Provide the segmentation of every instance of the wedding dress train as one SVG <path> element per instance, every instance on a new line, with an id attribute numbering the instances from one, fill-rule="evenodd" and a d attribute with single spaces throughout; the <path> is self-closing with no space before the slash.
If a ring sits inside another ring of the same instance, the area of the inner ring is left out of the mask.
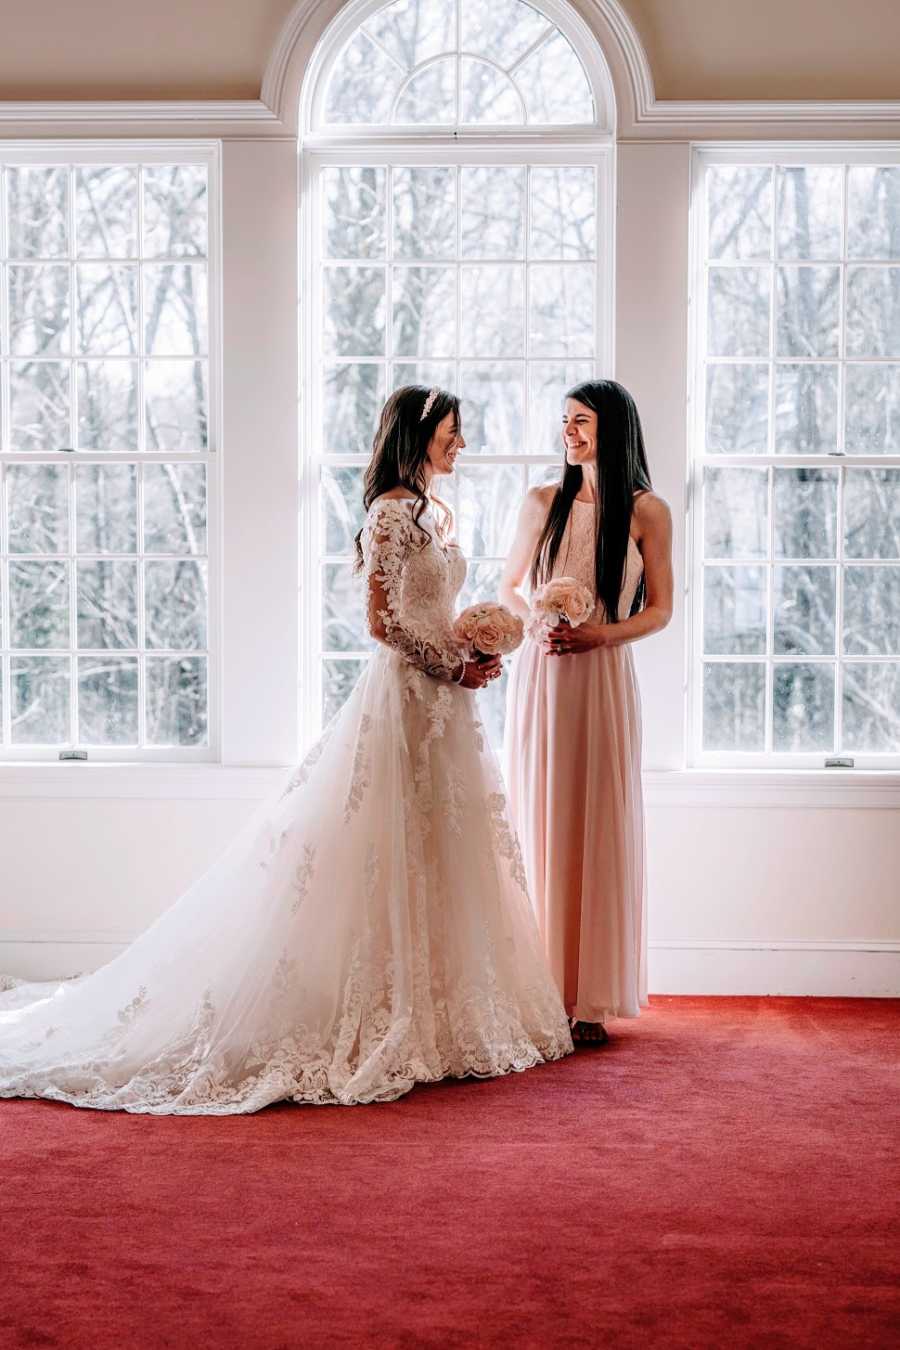
<path id="1" fill-rule="evenodd" d="M 84 1107 L 152 1113 L 217 1114 L 252 1112 L 276 1101 L 353 1104 L 395 1099 L 419 1082 L 464 1075 L 494 1076 L 557 1058 L 572 1050 L 567 1018 L 542 954 L 498 769 L 477 715 L 477 696 L 451 682 L 460 659 L 451 631 L 453 603 L 466 574 L 457 547 L 441 543 L 430 511 L 416 525 L 412 499 L 381 499 L 369 512 L 363 536 L 372 630 L 381 640 L 349 700 L 279 794 L 262 805 L 218 862 L 121 954 L 96 972 L 55 982 L 8 981 L 0 999 L 0 1096 L 45 1097 Z"/>

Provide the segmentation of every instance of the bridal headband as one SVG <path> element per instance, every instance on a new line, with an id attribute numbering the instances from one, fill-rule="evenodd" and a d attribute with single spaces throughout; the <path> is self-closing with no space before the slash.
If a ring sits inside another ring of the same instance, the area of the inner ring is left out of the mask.
<path id="1" fill-rule="evenodd" d="M 428 394 L 420 416 L 420 422 L 425 420 L 430 412 L 440 392 L 438 388 L 432 388 Z"/>

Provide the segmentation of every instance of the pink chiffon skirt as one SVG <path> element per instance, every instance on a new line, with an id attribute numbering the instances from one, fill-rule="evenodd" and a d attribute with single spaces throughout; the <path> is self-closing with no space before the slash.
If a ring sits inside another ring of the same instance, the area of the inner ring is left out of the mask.
<path id="1" fill-rule="evenodd" d="M 630 648 L 625 644 L 567 656 L 547 656 L 528 638 L 514 660 L 509 682 L 504 756 L 511 811 L 523 850 L 528 882 L 547 957 L 569 1017 L 596 1022 L 612 1017 L 636 1017 L 647 1002 L 647 939 L 645 847 L 641 782 L 641 723 L 640 700 Z"/>

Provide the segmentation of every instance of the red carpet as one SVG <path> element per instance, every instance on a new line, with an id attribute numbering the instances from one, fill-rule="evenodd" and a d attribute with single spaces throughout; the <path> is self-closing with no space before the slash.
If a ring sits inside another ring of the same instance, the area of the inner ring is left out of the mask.
<path id="1" fill-rule="evenodd" d="M 888 1347 L 900 1344 L 900 1166 L 898 1162 L 899 1000 L 656 997 L 640 1021 L 612 1023 L 612 1044 L 506 1080 L 424 1086 L 394 1105 L 349 1109 L 276 1106 L 252 1117 L 172 1119 L 88 1112 L 53 1103 L 0 1101 L 3 1204 L 0 1346 L 111 1349 L 155 1347 L 485 1346 L 526 1347 Z"/>

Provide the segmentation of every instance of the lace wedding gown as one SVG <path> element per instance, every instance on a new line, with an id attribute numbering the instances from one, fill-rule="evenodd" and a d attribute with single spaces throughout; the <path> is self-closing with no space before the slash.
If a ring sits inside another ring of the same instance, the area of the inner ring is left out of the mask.
<path id="1" fill-rule="evenodd" d="M 0 997 L 0 1096 L 52 1098 L 85 1107 L 150 1113 L 221 1114 L 252 1112 L 276 1101 L 353 1104 L 396 1099 L 418 1082 L 463 1075 L 496 1076 L 560 1057 L 573 1049 L 565 1013 L 544 960 L 496 764 L 477 716 L 476 695 L 451 682 L 460 660 L 451 629 L 454 601 L 466 574 L 458 548 L 440 544 L 430 511 L 415 525 L 412 499 L 381 499 L 369 512 L 363 534 L 371 630 L 381 641 L 348 701 L 280 793 L 261 806 L 222 858 L 125 951 L 97 972 L 48 984 L 11 981 Z"/>

